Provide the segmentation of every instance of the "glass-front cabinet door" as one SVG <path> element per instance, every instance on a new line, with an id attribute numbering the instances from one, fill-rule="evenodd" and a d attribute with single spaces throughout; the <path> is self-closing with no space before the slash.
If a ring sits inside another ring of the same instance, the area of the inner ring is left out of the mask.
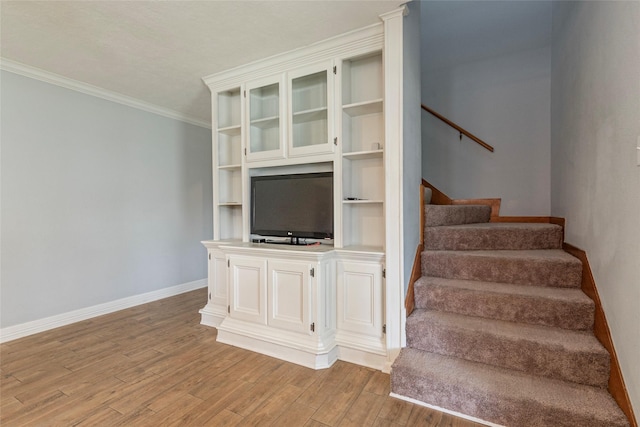
<path id="1" fill-rule="evenodd" d="M 333 61 L 327 61 L 298 69 L 288 73 L 289 113 L 288 117 L 289 123 L 289 143 L 288 147 L 290 156 L 301 156 L 333 152 L 334 148 L 333 113 Z"/>
<path id="2" fill-rule="evenodd" d="M 282 75 L 271 77 L 251 82 L 246 85 L 246 103 L 248 122 L 248 127 L 246 145 L 246 156 L 248 161 L 284 158 L 284 147 L 282 142 L 285 138 L 284 127 L 281 119 L 285 116 L 283 97 L 284 85 Z"/>

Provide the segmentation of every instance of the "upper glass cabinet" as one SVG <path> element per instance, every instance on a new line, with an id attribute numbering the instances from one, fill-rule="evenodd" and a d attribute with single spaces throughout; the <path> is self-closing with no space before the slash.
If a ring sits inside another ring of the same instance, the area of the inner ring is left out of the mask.
<path id="1" fill-rule="evenodd" d="M 247 161 L 258 160 L 275 159 L 284 157 L 284 149 L 281 143 L 284 139 L 284 131 L 281 120 L 284 115 L 284 109 L 282 99 L 283 82 L 281 77 L 277 76 L 249 83 L 246 87 L 248 127 L 246 153 Z"/>
<path id="2" fill-rule="evenodd" d="M 289 94 L 289 152 L 289 156 L 300 156 L 332 152 L 334 148 L 333 127 L 333 111 L 331 107 L 333 103 L 333 71 L 332 60 L 295 70 L 288 74 Z"/>

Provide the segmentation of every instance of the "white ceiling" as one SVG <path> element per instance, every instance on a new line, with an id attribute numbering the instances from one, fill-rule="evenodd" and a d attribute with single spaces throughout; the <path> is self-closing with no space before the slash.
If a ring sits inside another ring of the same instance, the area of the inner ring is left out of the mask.
<path id="1" fill-rule="evenodd" d="M 378 16 L 399 6 L 403 1 L 390 0 L 380 1 L 357 0 L 345 1 L 177 1 L 3 1 L 0 5 L 1 18 L 0 51 L 3 58 L 142 101 L 173 112 L 194 122 L 210 123 L 210 92 L 200 79 L 205 76 L 259 59 L 307 45 L 347 31 L 379 22 Z"/>

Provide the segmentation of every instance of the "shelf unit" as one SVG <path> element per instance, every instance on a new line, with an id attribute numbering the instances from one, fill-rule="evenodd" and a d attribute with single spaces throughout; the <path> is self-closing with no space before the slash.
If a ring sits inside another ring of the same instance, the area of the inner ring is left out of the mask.
<path id="1" fill-rule="evenodd" d="M 214 240 L 203 242 L 209 252 L 209 300 L 201 311 L 203 324 L 218 327 L 218 340 L 316 368 L 328 367 L 336 358 L 388 371 L 403 342 L 404 319 L 402 309 L 403 234 L 397 219 L 403 217 L 402 189 L 403 179 L 403 25 L 406 6 L 380 16 L 381 22 L 298 49 L 208 76 L 203 79 L 212 92 Z M 334 172 L 334 245 L 295 247 L 250 242 L 250 180 L 252 176 L 328 171 Z M 262 283 L 276 293 L 265 300 Z M 265 270 L 265 263 L 271 283 L 255 271 Z M 253 311 L 257 316 L 243 319 L 241 314 Z"/>
<path id="2" fill-rule="evenodd" d="M 217 118 L 214 136 L 213 154 L 214 176 L 213 185 L 217 187 L 214 193 L 214 239 L 232 239 L 236 240 L 242 238 L 242 209 L 243 205 L 242 170 L 242 108 L 241 87 L 235 87 L 230 89 L 217 92 L 213 101 L 214 113 Z"/>
<path id="3" fill-rule="evenodd" d="M 383 249 L 385 238 L 384 203 L 385 196 L 384 145 L 383 65 L 381 52 L 365 56 L 344 60 L 341 67 L 342 77 L 341 100 L 342 159 L 342 218 L 341 243 L 344 248 L 365 246 Z M 346 200 L 353 197 L 358 200 Z"/>

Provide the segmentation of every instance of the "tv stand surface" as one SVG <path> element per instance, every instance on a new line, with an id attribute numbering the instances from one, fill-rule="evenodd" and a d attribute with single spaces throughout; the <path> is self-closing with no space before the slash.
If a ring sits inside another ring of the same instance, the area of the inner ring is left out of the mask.
<path id="1" fill-rule="evenodd" d="M 264 243 L 275 244 L 289 245 L 304 246 L 316 246 L 322 243 L 318 241 L 310 242 L 305 242 L 306 238 L 292 237 L 291 236 L 290 240 L 272 240 L 266 239 Z"/>

